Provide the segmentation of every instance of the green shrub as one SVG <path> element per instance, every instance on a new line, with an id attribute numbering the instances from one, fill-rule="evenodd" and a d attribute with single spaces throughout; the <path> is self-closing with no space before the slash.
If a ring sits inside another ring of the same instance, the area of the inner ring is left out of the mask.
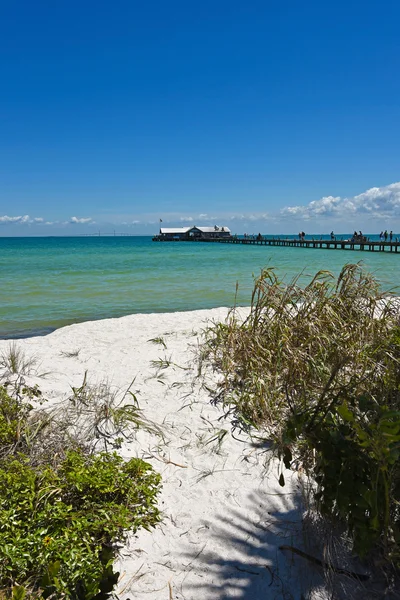
<path id="1" fill-rule="evenodd" d="M 340 405 L 331 407 L 327 414 L 313 423 L 312 429 L 308 419 L 303 417 L 300 422 L 296 417 L 288 420 L 287 440 L 294 444 L 299 441 L 315 452 L 316 461 L 310 469 L 318 485 L 315 496 L 318 507 L 323 514 L 339 518 L 345 523 L 353 537 L 355 550 L 364 557 L 374 546 L 379 545 L 387 557 L 400 567 L 400 516 L 399 512 L 400 488 L 400 475 L 398 462 L 400 438 L 400 411 L 389 411 L 386 405 L 378 406 L 371 397 L 364 396 L 346 401 Z M 290 463 L 291 451 L 286 447 L 286 465 Z M 302 423 L 302 433 L 296 430 Z"/>
<path id="2" fill-rule="evenodd" d="M 0 388 L 0 588 L 5 598 L 18 596 L 47 597 L 52 596 L 78 599 L 105 598 L 118 579 L 118 574 L 112 570 L 116 544 L 124 540 L 127 532 L 154 526 L 159 520 L 156 499 L 160 486 L 160 476 L 153 471 L 150 465 L 139 459 L 132 459 L 126 462 L 115 453 L 93 454 L 82 448 L 66 450 L 61 460 L 54 456 L 53 464 L 36 464 L 31 458 L 29 451 L 31 446 L 29 417 L 30 407 L 8 395 L 4 388 Z"/>
<path id="3" fill-rule="evenodd" d="M 215 394 L 245 427 L 255 427 L 264 436 L 273 438 L 285 463 L 289 467 L 294 456 L 300 459 L 317 482 L 316 499 L 320 511 L 345 522 L 358 552 L 364 554 L 378 545 L 389 559 L 400 565 L 400 473 L 398 460 L 400 441 L 400 303 L 382 293 L 376 280 L 358 265 L 347 265 L 336 280 L 329 272 L 319 272 L 305 288 L 298 285 L 298 279 L 287 285 L 278 279 L 273 269 L 264 270 L 255 284 L 249 317 L 242 322 L 233 310 L 226 324 L 215 325 L 208 331 L 205 354 L 223 375 Z M 283 472 L 280 481 L 284 484 Z"/>

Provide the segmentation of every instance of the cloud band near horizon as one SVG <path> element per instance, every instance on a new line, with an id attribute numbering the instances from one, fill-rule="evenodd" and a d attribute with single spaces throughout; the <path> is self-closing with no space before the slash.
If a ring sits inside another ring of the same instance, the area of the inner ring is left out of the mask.
<path id="1" fill-rule="evenodd" d="M 179 225 L 205 222 L 207 224 L 241 223 L 247 225 L 266 222 L 277 224 L 304 222 L 333 222 L 337 224 L 341 222 L 347 226 L 349 222 L 361 219 L 373 220 L 375 226 L 377 220 L 400 219 L 400 181 L 385 186 L 371 188 L 353 197 L 326 196 L 303 205 L 286 206 L 276 213 L 259 212 L 251 213 L 223 213 L 210 215 L 205 213 L 181 215 L 175 213 L 161 214 L 163 224 L 174 224 Z M 101 219 L 94 220 L 94 218 L 73 216 L 68 219 L 48 220 L 42 217 L 31 217 L 27 215 L 10 216 L 6 214 L 0 217 L 0 225 L 42 225 L 75 226 L 92 225 L 101 223 Z M 159 220 L 153 216 L 135 214 L 129 221 L 125 215 L 123 220 L 116 215 L 113 220 L 107 221 L 107 225 L 142 226 L 153 226 L 159 224 Z"/>

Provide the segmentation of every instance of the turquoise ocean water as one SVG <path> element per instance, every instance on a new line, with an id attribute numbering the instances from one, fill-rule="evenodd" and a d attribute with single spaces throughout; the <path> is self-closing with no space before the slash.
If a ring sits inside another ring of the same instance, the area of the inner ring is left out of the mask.
<path id="1" fill-rule="evenodd" d="M 311 275 L 320 269 L 327 269 L 337 274 L 345 263 L 363 261 L 366 267 L 377 275 L 386 289 L 400 286 L 400 254 L 376 253 L 351 251 L 248 246 L 224 244 L 178 243 L 155 243 L 148 237 L 72 237 L 32 238 L 0 238 L 0 338 L 23 337 L 47 333 L 61 326 L 81 321 L 114 317 L 135 313 L 182 311 L 227 306 L 234 304 L 236 282 L 239 283 L 238 304 L 249 305 L 252 286 L 252 274 L 257 275 L 264 266 L 274 266 L 280 276 L 291 277 L 302 271 Z"/>

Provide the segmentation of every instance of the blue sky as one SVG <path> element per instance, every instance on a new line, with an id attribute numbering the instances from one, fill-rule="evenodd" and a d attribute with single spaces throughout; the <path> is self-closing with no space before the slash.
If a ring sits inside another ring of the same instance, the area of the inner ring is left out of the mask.
<path id="1" fill-rule="evenodd" d="M 113 230 L 153 234 L 161 217 L 164 224 L 227 224 L 236 232 L 314 232 L 391 229 L 400 231 L 400 35 L 400 4 L 397 0 L 376 2 L 266 1 L 130 1 L 25 0 L 0 2 L 0 235 L 36 235 L 69 234 Z"/>

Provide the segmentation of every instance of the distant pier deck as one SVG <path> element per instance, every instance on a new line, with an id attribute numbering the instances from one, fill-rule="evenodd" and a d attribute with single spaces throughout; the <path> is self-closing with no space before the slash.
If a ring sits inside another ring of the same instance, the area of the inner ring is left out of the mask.
<path id="1" fill-rule="evenodd" d="M 321 239 L 299 240 L 301 239 L 264 238 L 266 237 L 244 238 L 233 237 L 227 238 L 203 238 L 181 239 L 163 239 L 159 236 L 155 236 L 152 241 L 172 242 L 191 242 L 214 243 L 234 244 L 264 246 L 304 248 L 315 248 L 333 250 L 370 251 L 371 252 L 388 252 L 399 253 L 400 242 L 396 241 L 371 241 L 367 239 L 363 241 Z"/>

